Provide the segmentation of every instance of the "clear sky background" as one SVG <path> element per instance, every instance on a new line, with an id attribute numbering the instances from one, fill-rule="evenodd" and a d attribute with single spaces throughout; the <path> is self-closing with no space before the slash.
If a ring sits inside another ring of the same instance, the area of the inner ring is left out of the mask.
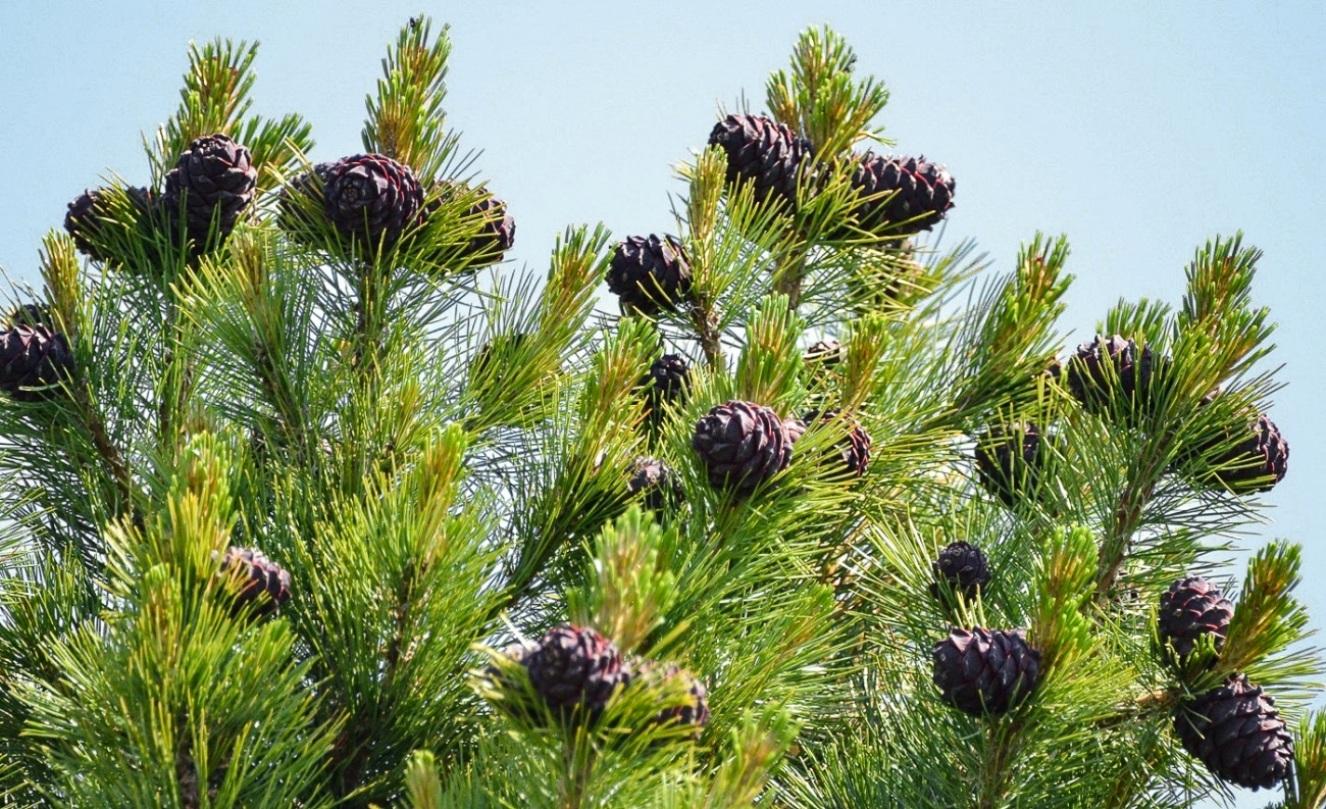
<path id="1" fill-rule="evenodd" d="M 61 222 L 66 202 L 109 169 L 140 183 L 148 178 L 139 138 L 174 110 L 188 40 L 223 36 L 261 40 L 255 110 L 272 115 L 297 110 L 313 123 L 319 160 L 358 151 L 365 94 L 372 89 L 386 45 L 410 14 L 423 10 L 454 28 L 448 112 L 468 147 L 484 149 L 478 167 L 510 205 L 519 225 L 514 259 L 543 266 L 555 235 L 568 223 L 602 221 L 621 236 L 670 226 L 667 193 L 680 190 L 670 168 L 705 140 L 719 104 L 733 106 L 742 92 L 761 108 L 765 75 L 784 64 L 799 29 L 828 22 L 846 34 L 859 52 L 858 69 L 882 77 L 894 92 L 883 121 L 902 152 L 921 152 L 948 165 L 959 183 L 947 237 L 975 237 L 1007 271 L 1019 244 L 1039 229 L 1072 237 L 1074 284 L 1066 322 L 1082 340 L 1109 304 L 1122 296 L 1180 300 L 1184 264 L 1207 237 L 1240 229 L 1266 252 L 1255 294 L 1281 324 L 1275 356 L 1288 383 L 1271 412 L 1293 446 L 1288 478 L 1267 498 L 1275 507 L 1264 536 L 1288 536 L 1305 544 L 1305 596 L 1318 626 L 1326 626 L 1326 544 L 1315 509 L 1326 486 L 1323 351 L 1326 163 L 1320 145 L 1326 125 L 1326 3 L 1155 3 L 703 2 L 672 0 L 653 9 L 627 2 L 256 2 L 90 2 L 9 0 L 0 6 L 0 180 L 0 266 L 19 280 L 34 281 L 39 237 Z"/>

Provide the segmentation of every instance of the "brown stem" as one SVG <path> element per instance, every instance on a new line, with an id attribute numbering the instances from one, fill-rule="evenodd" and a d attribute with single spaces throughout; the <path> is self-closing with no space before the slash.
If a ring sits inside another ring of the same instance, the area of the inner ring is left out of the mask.
<path id="1" fill-rule="evenodd" d="M 1099 553 L 1097 582 L 1094 599 L 1097 605 L 1101 606 L 1108 602 L 1110 593 L 1119 576 L 1126 561 L 1132 534 L 1136 531 L 1146 505 L 1154 491 L 1155 480 L 1151 469 L 1147 469 L 1145 474 L 1130 482 L 1119 496 L 1107 535 L 1101 545 Z"/>
<path id="2" fill-rule="evenodd" d="M 697 301 L 692 310 L 692 321 L 698 337 L 702 351 L 710 368 L 716 370 L 721 369 L 723 364 L 723 351 L 716 318 L 709 303 Z"/>
<path id="3" fill-rule="evenodd" d="M 802 284 L 805 272 L 806 252 L 799 250 L 790 255 L 785 261 L 780 261 L 775 272 L 773 288 L 777 293 L 785 294 L 788 298 L 790 309 L 796 310 L 799 305 L 802 289 Z"/>
<path id="4" fill-rule="evenodd" d="M 997 723 L 989 726 L 987 737 L 985 756 L 982 768 L 978 808 L 983 809 L 997 809 L 1004 792 L 1008 765 L 1016 754 L 1018 736 L 1022 728 L 1021 721 L 1005 726 Z"/>
<path id="5" fill-rule="evenodd" d="M 567 735 L 564 742 L 563 759 L 564 770 L 559 783 L 559 809 L 581 809 L 593 769 L 594 757 L 592 749 L 583 752 L 577 736 L 573 733 Z"/>
<path id="6" fill-rule="evenodd" d="M 78 407 L 83 425 L 92 441 L 93 445 L 116 485 L 125 505 L 138 522 L 135 500 L 135 488 L 130 468 L 109 436 L 103 419 L 91 400 L 85 387 L 75 385 L 75 400 Z"/>

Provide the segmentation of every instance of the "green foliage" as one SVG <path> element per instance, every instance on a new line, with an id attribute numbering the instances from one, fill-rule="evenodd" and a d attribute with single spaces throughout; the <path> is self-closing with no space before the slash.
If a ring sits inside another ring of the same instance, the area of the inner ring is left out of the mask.
<path id="1" fill-rule="evenodd" d="M 742 807 L 1176 807 L 1233 796 L 1181 748 L 1170 727 L 1177 705 L 1238 671 L 1265 688 L 1297 728 L 1297 768 L 1283 805 L 1314 809 L 1326 800 L 1326 722 L 1303 710 L 1322 671 L 1293 591 L 1301 577 L 1298 547 L 1277 541 L 1252 557 L 1224 646 L 1208 638 L 1188 663 L 1176 666 L 1156 637 L 1154 602 L 1175 577 L 1223 571 L 1223 555 L 1262 515 L 1258 498 L 1213 485 L 1279 383 L 1264 368 L 1273 324 L 1251 295 L 1259 252 L 1235 235 L 1197 250 L 1182 303 L 1119 301 L 1097 326 L 1151 351 L 1151 383 L 1129 396 L 1117 368 L 1102 366 L 1103 401 L 1081 404 L 1061 367 L 1069 241 L 1036 233 L 1001 276 L 976 248 L 861 220 L 851 167 L 867 143 L 879 140 L 887 92 L 834 31 L 808 30 L 766 88 L 770 113 L 817 147 L 799 174 L 796 204 L 756 202 L 750 187 L 728 185 L 722 149 L 701 150 L 682 168 L 674 231 L 693 275 L 689 298 L 654 318 L 605 310 L 598 295 L 614 240 L 600 225 L 567 228 L 544 273 L 511 270 L 473 252 L 488 192 L 444 114 L 450 34 L 416 17 L 390 47 L 368 108 L 362 143 L 407 165 L 425 186 L 427 215 L 389 245 L 349 240 L 323 216 L 309 127 L 295 116 L 267 120 L 250 114 L 256 47 L 220 41 L 192 47 L 180 106 L 148 148 L 154 186 L 193 138 L 224 131 L 252 150 L 263 195 L 224 242 L 199 255 L 116 179 L 97 212 L 96 259 L 82 262 L 65 234 L 43 241 L 41 302 L 70 347 L 72 370 L 37 396 L 0 402 L 0 806 L 309 807 L 727 809 Z M 1003 716 L 966 716 L 943 703 L 932 681 L 931 647 L 953 626 L 1022 630 L 1040 656 L 1042 676 L 1023 702 Z M 691 443 L 697 419 L 732 398 L 769 406 L 796 434 L 790 465 L 749 494 L 714 489 Z M 569 621 L 605 633 L 631 673 L 598 711 L 553 712 L 530 680 L 519 654 L 551 627 Z M 1039 427 L 1037 466 L 1007 497 L 988 490 L 972 455 L 1007 428 L 1020 442 L 1027 423 Z M 252 581 L 221 563 L 230 548 L 257 548 L 288 573 L 290 599 L 270 613 L 239 605 Z M 993 578 L 970 594 L 935 577 L 939 549 L 958 540 L 984 549 Z M 687 388 L 664 403 L 644 379 L 651 362 L 667 352 L 690 363 Z M 641 457 L 663 462 L 677 478 L 677 496 L 655 501 L 628 483 Z M 845 472 L 843 452 L 858 424 L 871 438 L 865 474 Z M 675 719 L 698 699 L 683 671 L 704 685 L 710 719 L 702 728 Z M 807 345 L 832 337 L 843 346 L 832 362 L 805 357 Z"/>

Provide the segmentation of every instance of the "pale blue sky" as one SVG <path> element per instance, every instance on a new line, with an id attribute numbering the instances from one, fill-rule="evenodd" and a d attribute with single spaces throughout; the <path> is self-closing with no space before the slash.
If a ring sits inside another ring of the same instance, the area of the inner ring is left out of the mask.
<path id="1" fill-rule="evenodd" d="M 0 267 L 21 279 L 33 279 L 37 242 L 45 229 L 59 225 L 67 200 L 109 168 L 136 181 L 147 177 L 138 138 L 173 110 L 187 41 L 221 35 L 262 40 L 255 107 L 266 114 L 300 111 L 313 123 L 319 160 L 357 150 L 365 93 L 372 88 L 386 44 L 409 14 L 422 10 L 453 25 L 456 44 L 448 109 L 467 146 L 485 150 L 479 165 L 519 221 L 515 258 L 542 266 L 555 234 L 567 223 L 601 220 L 620 235 L 667 228 L 672 165 L 706 138 L 718 103 L 733 104 L 743 90 L 759 106 L 767 72 L 782 65 L 799 29 L 826 21 L 847 35 L 859 53 L 859 69 L 882 76 L 895 93 L 883 120 L 900 148 L 946 162 L 959 181 L 949 237 L 974 237 L 1007 269 L 1018 244 L 1037 229 L 1070 234 L 1074 248 L 1069 320 L 1082 336 L 1115 298 L 1147 296 L 1179 301 L 1183 264 L 1206 237 L 1240 228 L 1267 253 L 1255 294 L 1280 323 L 1278 359 L 1289 384 L 1271 412 L 1294 448 L 1287 480 L 1268 497 L 1276 507 L 1267 535 L 1294 537 L 1306 545 L 1306 593 L 1318 626 L 1326 626 L 1326 548 L 1314 510 L 1325 485 L 1326 428 L 1320 422 L 1326 379 L 1322 371 L 1326 162 L 1319 146 L 1326 123 L 1326 4 L 1319 2 L 1235 3 L 1145 3 L 701 2 L 672 0 L 651 12 L 628 2 L 207 2 L 9 2 L 0 7 L 0 147 L 4 168 L 0 207 Z"/>

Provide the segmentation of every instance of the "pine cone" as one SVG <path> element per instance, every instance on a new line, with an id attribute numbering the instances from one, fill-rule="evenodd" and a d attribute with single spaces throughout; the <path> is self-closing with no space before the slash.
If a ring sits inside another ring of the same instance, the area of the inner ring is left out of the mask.
<path id="1" fill-rule="evenodd" d="M 1232 452 L 1212 462 L 1211 478 L 1231 491 L 1243 493 L 1269 491 L 1286 476 L 1290 446 L 1273 422 L 1263 412 L 1248 427 L 1248 436 Z"/>
<path id="2" fill-rule="evenodd" d="M 1290 775 L 1294 756 L 1293 739 L 1274 707 L 1274 700 L 1240 674 L 1232 677 L 1223 685 L 1205 693 L 1180 707 L 1175 716 L 1175 730 L 1186 750 L 1204 763 L 1213 774 L 1228 782 L 1253 789 L 1274 787 Z"/>
<path id="3" fill-rule="evenodd" d="M 1208 634 L 1213 635 L 1216 649 L 1222 649 L 1228 627 L 1234 612 L 1234 605 L 1213 585 L 1201 577 L 1190 577 L 1175 582 L 1160 597 L 1158 619 L 1159 634 L 1162 641 L 1170 643 L 1181 661 L 1192 653 L 1198 638 Z"/>
<path id="4" fill-rule="evenodd" d="M 795 205 L 798 169 L 814 150 L 808 140 L 799 137 L 788 127 L 765 116 L 734 114 L 717 123 L 711 132 L 708 143 L 722 148 L 727 154 L 726 180 L 729 184 L 752 182 L 755 200 L 761 202 L 773 197 Z"/>
<path id="5" fill-rule="evenodd" d="M 1085 407 L 1104 410 L 1112 399 L 1112 386 L 1116 384 L 1126 401 L 1144 400 L 1149 391 L 1153 374 L 1151 350 L 1148 346 L 1139 350 L 1134 341 L 1115 334 L 1108 338 L 1098 335 L 1090 342 L 1081 344 L 1067 363 L 1067 382 L 1072 393 Z M 1106 370 L 1107 365 L 1113 367 L 1113 374 Z"/>
<path id="6" fill-rule="evenodd" d="M 258 616 L 276 611 L 290 598 L 291 577 L 289 573 L 257 550 L 232 547 L 228 549 L 221 562 L 220 569 L 223 574 L 236 576 L 241 583 L 241 587 L 234 597 L 233 610 L 236 615 L 249 611 Z"/>
<path id="7" fill-rule="evenodd" d="M 40 326 L 53 327 L 54 323 L 50 309 L 45 304 L 33 303 L 28 303 L 17 306 L 9 315 L 8 322 L 9 326 L 21 326 L 36 327 Z"/>
<path id="8" fill-rule="evenodd" d="M 532 686 L 554 712 L 563 718 L 569 718 L 578 706 L 587 711 L 592 718 L 600 714 L 617 688 L 630 682 L 630 674 L 614 644 L 594 629 L 565 624 L 551 629 L 523 659 Z"/>
<path id="9" fill-rule="evenodd" d="M 460 264 L 466 269 L 477 269 L 490 266 L 501 261 L 504 253 L 514 245 L 516 224 L 504 201 L 486 192 L 463 213 L 463 222 L 470 226 L 475 234 L 459 258 Z M 473 193 L 464 184 L 449 180 L 440 182 L 424 205 L 423 218 L 427 219 L 442 207 L 443 203 L 457 195 Z"/>
<path id="10" fill-rule="evenodd" d="M 241 213 L 255 198 L 258 173 L 247 149 L 222 133 L 195 139 L 181 155 L 176 165 L 165 177 L 163 203 L 170 215 L 184 215 L 187 236 L 201 249 L 214 234 L 217 243 L 225 239 L 233 229 Z"/>
<path id="11" fill-rule="evenodd" d="M 930 585 L 930 592 L 935 598 L 940 598 L 943 592 L 938 582 L 946 581 L 953 592 L 960 592 L 969 600 L 990 581 L 991 575 L 986 557 L 979 547 L 967 542 L 960 541 L 951 543 L 942 550 L 932 565 L 935 582 Z"/>
<path id="12" fill-rule="evenodd" d="M 108 226 L 115 227 L 110 219 L 113 215 L 113 203 L 112 199 L 115 189 L 103 187 L 84 191 L 68 204 L 63 227 L 73 239 L 78 250 L 93 260 L 105 262 L 112 258 L 102 252 L 96 243 L 106 237 Z M 147 188 L 130 187 L 123 190 L 131 204 L 136 210 L 140 218 L 148 211 L 152 202 L 152 194 Z"/>
<path id="13" fill-rule="evenodd" d="M 73 356 L 65 336 L 45 325 L 28 325 L 18 324 L 0 333 L 0 388 L 18 401 L 40 401 L 73 367 Z"/>
<path id="14" fill-rule="evenodd" d="M 861 228 L 875 230 L 891 224 L 900 233 L 913 233 L 930 229 L 944 218 L 946 211 L 952 208 L 956 182 L 942 166 L 927 161 L 922 157 L 887 157 L 867 152 L 860 157 L 851 183 L 860 197 L 882 196 L 861 202 L 854 211 Z"/>
<path id="15" fill-rule="evenodd" d="M 1040 675 L 1040 653 L 1028 645 L 1021 631 L 952 628 L 947 638 L 933 646 L 934 681 L 941 691 L 944 701 L 964 712 L 974 716 L 1003 714 L 1017 705 L 1036 689 Z"/>
<path id="16" fill-rule="evenodd" d="M 803 364 L 808 367 L 829 369 L 839 365 L 842 361 L 844 352 L 842 344 L 837 339 L 824 339 L 816 342 L 807 348 L 803 355 Z"/>
<path id="17" fill-rule="evenodd" d="M 380 154 L 359 154 L 336 161 L 327 171 L 324 190 L 324 209 L 328 218 L 342 234 L 356 240 L 371 250 L 377 250 L 380 244 L 389 248 L 410 227 L 416 225 L 423 203 L 423 192 L 411 169 L 391 158 Z"/>
<path id="18" fill-rule="evenodd" d="M 741 495 L 748 494 L 790 464 L 792 440 L 783 422 L 773 410 L 762 405 L 740 401 L 730 401 L 714 407 L 697 422 L 691 443 L 706 468 L 710 485 Z"/>
<path id="19" fill-rule="evenodd" d="M 977 464 L 978 478 L 984 488 L 1010 506 L 1016 505 L 1020 498 L 1037 491 L 1044 462 L 1043 446 L 1044 436 L 1039 428 L 1031 423 L 991 427 L 985 434 L 976 436 L 975 460 Z"/>
<path id="20" fill-rule="evenodd" d="M 685 395 L 690 383 L 690 373 L 688 364 L 684 357 L 676 354 L 665 354 L 653 362 L 648 372 L 640 382 L 646 389 L 646 395 L 652 407 L 656 407 L 663 402 L 677 402 Z"/>
<path id="21" fill-rule="evenodd" d="M 628 491 L 633 496 L 643 494 L 643 501 L 646 508 L 656 511 L 669 510 L 678 506 L 684 500 L 684 490 L 679 476 L 668 466 L 659 459 L 642 457 L 636 459 L 633 465 L 633 472 L 628 484 Z"/>
<path id="22" fill-rule="evenodd" d="M 838 409 L 827 409 L 822 412 L 813 410 L 808 412 L 800 422 L 786 426 L 794 444 L 810 424 L 828 424 L 837 421 L 846 420 L 848 430 L 846 436 L 837 446 L 844 469 L 850 476 L 861 477 L 866 473 L 869 464 L 872 439 L 863 427 L 855 419 L 843 416 Z"/>
<path id="23" fill-rule="evenodd" d="M 701 730 L 709 722 L 710 714 L 707 702 L 707 690 L 704 684 L 692 674 L 674 664 L 669 663 L 660 668 L 645 663 L 645 676 L 654 680 L 665 688 L 675 687 L 680 691 L 683 687 L 690 700 L 683 703 L 673 705 L 660 711 L 654 721 L 659 725 L 674 724 L 693 727 L 697 736 Z"/>
<path id="24" fill-rule="evenodd" d="M 306 171 L 294 177 L 281 190 L 278 200 L 278 224 L 289 234 L 303 243 L 317 243 L 317 238 L 309 238 L 325 215 L 324 191 L 335 163 L 322 162 L 313 165 Z"/>
<path id="25" fill-rule="evenodd" d="M 655 313 L 661 310 L 673 310 L 689 295 L 691 283 L 691 270 L 682 252 L 680 242 L 671 236 L 662 238 L 652 234 L 648 237 L 630 236 L 617 246 L 606 274 L 607 287 L 619 297 L 623 305 L 647 314 Z"/>

